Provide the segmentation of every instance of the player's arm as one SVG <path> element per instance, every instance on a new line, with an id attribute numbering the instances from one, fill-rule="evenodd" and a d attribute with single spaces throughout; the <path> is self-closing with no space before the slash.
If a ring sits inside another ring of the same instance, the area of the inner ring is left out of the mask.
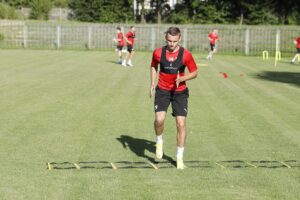
<path id="1" fill-rule="evenodd" d="M 295 39 L 294 42 L 295 45 L 297 45 L 297 39 Z"/>
<path id="2" fill-rule="evenodd" d="M 154 93 L 155 86 L 155 82 L 157 74 L 157 69 L 158 68 L 151 66 L 150 73 L 150 97 L 151 99 Z"/>
<path id="3" fill-rule="evenodd" d="M 127 34 L 124 38 L 127 43 L 131 45 L 132 45 L 132 42 L 129 41 L 127 37 Z"/>
<path id="4" fill-rule="evenodd" d="M 196 70 L 192 72 L 185 75 L 186 76 L 180 76 L 182 77 L 178 76 L 178 78 L 176 80 L 176 84 L 178 88 L 180 82 L 188 81 L 196 78 L 198 74 L 198 70 L 196 68 Z"/>
<path id="5" fill-rule="evenodd" d="M 191 53 L 187 52 L 185 57 L 184 62 L 187 67 L 189 71 L 189 73 L 188 73 L 183 76 L 179 76 L 176 80 L 176 84 L 179 85 L 180 82 L 188 81 L 196 78 L 198 74 L 197 66 Z"/>
<path id="6" fill-rule="evenodd" d="M 198 74 L 198 70 L 196 68 L 196 70 L 192 72 L 185 75 L 186 76 L 179 77 L 180 82 L 187 81 L 191 80 L 196 78 Z"/>
<path id="7" fill-rule="evenodd" d="M 208 40 L 211 41 L 212 41 L 211 34 L 208 35 Z"/>
<path id="8" fill-rule="evenodd" d="M 151 65 L 150 70 L 150 97 L 151 99 L 154 93 L 155 85 L 155 81 L 157 76 L 158 66 L 158 61 L 156 59 L 155 50 L 153 53 Z"/>

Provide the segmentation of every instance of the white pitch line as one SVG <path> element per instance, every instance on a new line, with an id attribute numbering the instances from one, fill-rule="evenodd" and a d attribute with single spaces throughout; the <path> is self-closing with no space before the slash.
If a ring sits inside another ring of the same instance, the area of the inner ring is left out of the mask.
<path id="1" fill-rule="evenodd" d="M 116 170 L 117 170 L 117 168 L 114 163 L 110 162 L 112 163 L 110 163 L 113 169 Z"/>
<path id="2" fill-rule="evenodd" d="M 195 65 L 200 66 L 208 66 L 208 64 L 203 63 L 205 64 L 200 64 L 198 63 Z"/>
<path id="3" fill-rule="evenodd" d="M 158 170 L 158 167 L 151 162 L 149 161 L 147 162 L 156 170 Z"/>
<path id="4" fill-rule="evenodd" d="M 221 168 L 225 169 L 226 167 L 216 162 L 216 164 L 220 166 Z"/>
<path id="5" fill-rule="evenodd" d="M 288 168 L 291 168 L 291 166 L 290 166 L 284 162 L 282 161 L 281 163 Z"/>
<path id="6" fill-rule="evenodd" d="M 252 164 L 248 162 L 244 162 L 247 164 L 255 168 L 257 168 L 257 166 Z"/>
<path id="7" fill-rule="evenodd" d="M 80 167 L 77 163 L 73 163 L 76 168 L 76 169 L 80 170 Z"/>
<path id="8" fill-rule="evenodd" d="M 50 163 L 47 163 L 48 167 L 48 170 L 52 170 L 52 167 Z"/>

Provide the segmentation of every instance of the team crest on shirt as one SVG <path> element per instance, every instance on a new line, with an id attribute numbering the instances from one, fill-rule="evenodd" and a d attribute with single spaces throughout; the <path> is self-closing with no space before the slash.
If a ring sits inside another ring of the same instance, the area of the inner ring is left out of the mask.
<path id="1" fill-rule="evenodd" d="M 155 105 L 155 110 L 159 109 L 158 108 L 158 105 Z"/>
<path id="2" fill-rule="evenodd" d="M 173 58 L 175 57 L 171 57 L 167 59 L 169 60 L 167 61 L 171 62 L 175 61 L 177 58 L 178 57 Z"/>

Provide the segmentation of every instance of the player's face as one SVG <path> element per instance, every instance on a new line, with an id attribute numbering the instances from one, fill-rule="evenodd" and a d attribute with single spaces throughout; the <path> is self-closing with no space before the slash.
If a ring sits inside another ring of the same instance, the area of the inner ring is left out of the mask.
<path id="1" fill-rule="evenodd" d="M 181 39 L 180 35 L 177 35 L 173 36 L 169 34 L 167 34 L 166 37 L 167 46 L 169 51 L 174 51 L 178 46 Z"/>

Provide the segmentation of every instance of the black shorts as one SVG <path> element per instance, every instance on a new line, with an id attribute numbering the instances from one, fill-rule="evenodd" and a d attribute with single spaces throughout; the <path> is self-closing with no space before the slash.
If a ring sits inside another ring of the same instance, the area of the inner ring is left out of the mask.
<path id="1" fill-rule="evenodd" d="M 297 48 L 297 54 L 299 54 L 300 52 L 300 48 Z"/>
<path id="2" fill-rule="evenodd" d="M 215 47 L 215 44 L 211 44 L 210 42 L 210 47 L 211 51 L 214 51 Z"/>
<path id="3" fill-rule="evenodd" d="M 127 47 L 127 51 L 131 53 L 133 50 L 134 52 L 134 50 L 133 46 L 129 45 Z"/>
<path id="4" fill-rule="evenodd" d="M 164 90 L 157 87 L 156 88 L 155 99 L 154 104 L 154 108 L 155 112 L 165 111 L 166 113 L 171 102 L 172 108 L 172 114 L 174 117 L 179 116 L 187 116 L 188 110 L 188 103 L 189 91 L 187 87 L 185 90 L 179 92 L 171 91 Z"/>
<path id="5" fill-rule="evenodd" d="M 117 47 L 116 48 L 120 51 L 122 51 L 123 47 L 124 46 L 117 45 Z"/>

